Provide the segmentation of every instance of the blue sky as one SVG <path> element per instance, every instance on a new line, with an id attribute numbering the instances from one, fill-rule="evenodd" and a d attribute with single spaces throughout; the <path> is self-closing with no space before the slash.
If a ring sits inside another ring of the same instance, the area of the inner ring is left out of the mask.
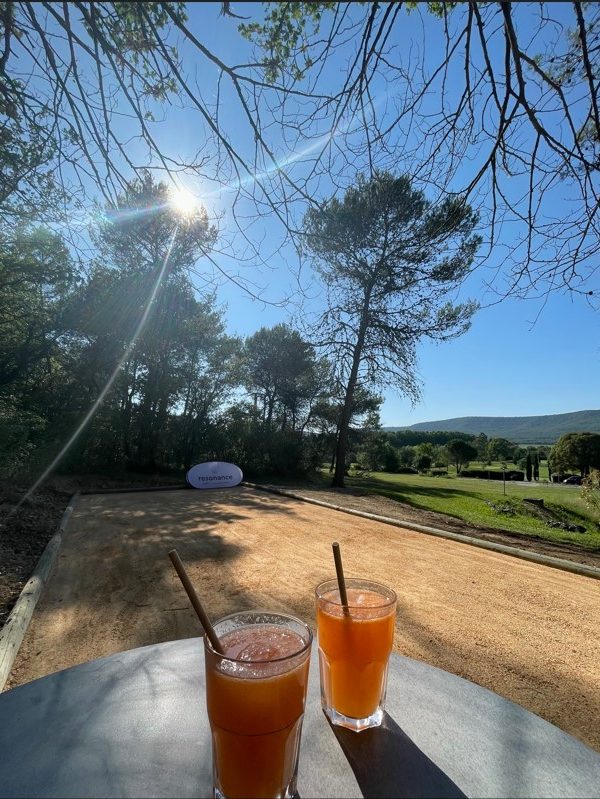
<path id="1" fill-rule="evenodd" d="M 598 314 L 581 299 L 553 293 L 549 299 L 507 300 L 498 303 L 498 296 L 485 287 L 490 275 L 503 264 L 516 231 L 506 228 L 485 267 L 475 272 L 460 292 L 460 298 L 474 297 L 483 305 L 468 333 L 453 342 L 435 346 L 425 341 L 419 348 L 419 374 L 422 384 L 422 401 L 415 407 L 391 391 L 386 392 L 381 417 L 384 425 L 399 425 L 465 415 L 518 416 L 557 413 L 600 407 L 600 342 L 598 338 Z M 218 280 L 218 301 L 224 305 L 228 330 L 233 334 L 248 335 L 263 326 L 285 321 L 295 324 L 301 314 L 319 309 L 319 291 L 313 284 L 305 295 L 295 294 L 295 302 L 279 308 L 253 300 L 232 283 Z M 274 219 L 266 218 L 255 224 L 250 233 L 260 245 L 269 268 L 244 267 L 251 279 L 264 289 L 265 297 L 275 300 L 297 291 L 295 250 L 283 243 L 281 225 Z M 221 3 L 190 4 L 190 28 L 227 63 L 243 62 L 250 51 L 236 31 L 237 22 L 219 15 Z M 190 155 L 203 143 L 197 110 L 168 108 L 154 128 L 165 149 Z M 221 225 L 224 247 L 234 239 L 230 208 L 231 192 L 221 190 L 220 184 L 194 181 L 187 185 L 206 204 L 210 213 L 222 213 Z M 221 121 L 241 149 L 248 148 L 251 138 L 234 97 L 226 94 Z M 207 98 L 215 94 L 218 74 L 215 69 L 196 62 L 196 54 L 187 53 L 185 45 L 180 50 L 188 76 L 196 80 Z M 427 28 L 427 42 L 434 42 L 440 23 L 426 14 L 412 13 L 402 25 L 403 46 L 420 39 L 423 25 Z M 344 70 L 343 56 L 330 70 L 325 86 L 337 84 Z M 549 211 L 559 217 L 569 193 L 562 189 L 555 194 L 555 207 Z M 273 133 L 280 158 L 294 158 L 294 151 Z M 234 10 L 246 14 L 261 12 L 259 4 L 233 4 Z M 235 258 L 218 255 L 217 259 L 223 267 L 236 270 Z M 320 184 L 321 196 L 329 196 L 333 187 Z M 301 161 L 289 168 L 300 175 L 304 166 Z M 526 15 L 520 23 L 523 36 L 528 33 Z M 198 263 L 199 271 L 211 269 L 207 263 Z M 303 272 L 306 287 L 310 281 L 310 272 Z M 513 190 L 521 190 L 516 181 Z"/>
<path id="2" fill-rule="evenodd" d="M 600 407 L 600 348 L 598 311 L 593 310 L 581 299 L 574 301 L 564 296 L 552 295 L 544 307 L 539 300 L 506 300 L 478 312 L 468 333 L 453 341 L 438 345 L 424 341 L 419 347 L 419 373 L 423 388 L 423 399 L 414 409 L 407 400 L 387 391 L 381 413 L 382 425 L 399 425 L 464 416 L 522 416 L 560 413 Z M 291 320 L 284 310 L 259 306 L 233 289 L 225 286 L 219 295 L 229 303 L 228 324 L 230 332 L 246 336 L 260 326 Z M 475 274 L 471 296 L 485 297 Z M 488 295 L 488 302 L 497 299 Z"/>
<path id="3" fill-rule="evenodd" d="M 415 407 L 391 391 L 386 392 L 381 416 L 383 424 L 398 425 L 465 415 L 489 415 L 500 416 L 550 414 L 600 407 L 600 342 L 598 336 L 598 314 L 582 299 L 553 293 L 549 299 L 508 299 L 498 303 L 498 296 L 485 288 L 489 275 L 506 255 L 499 247 L 486 266 L 470 278 L 462 293 L 462 297 L 474 297 L 483 304 L 469 332 L 455 341 L 439 345 L 423 342 L 419 349 L 419 372 L 423 389 L 422 401 Z M 218 298 L 227 305 L 227 322 L 230 332 L 242 335 L 250 334 L 260 326 L 296 320 L 299 310 L 265 306 L 244 296 L 236 286 L 222 284 Z M 193 8 L 191 26 L 201 25 L 204 31 L 214 29 L 213 48 L 227 60 L 239 45 L 230 22 L 219 18 L 215 6 L 203 5 Z M 295 261 L 294 253 L 284 249 L 275 252 L 271 259 L 274 272 L 260 275 L 259 281 L 269 286 L 268 295 L 275 298 L 284 294 L 290 287 Z M 193 114 L 178 126 L 178 136 L 193 135 Z M 279 235 L 275 221 L 264 228 L 277 241 Z M 560 199 L 557 195 L 556 213 L 560 215 Z M 318 307 L 318 299 L 306 304 L 310 307 Z M 503 241 L 510 244 L 508 230 Z"/>

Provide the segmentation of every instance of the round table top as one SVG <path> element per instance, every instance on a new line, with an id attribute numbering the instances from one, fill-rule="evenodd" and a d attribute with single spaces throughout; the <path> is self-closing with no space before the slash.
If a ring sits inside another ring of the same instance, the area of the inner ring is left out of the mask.
<path id="1" fill-rule="evenodd" d="M 211 742 L 204 695 L 204 656 L 200 637 L 139 648 L 80 665 L 0 694 L 0 797 L 212 797 Z M 456 676 L 411 659 L 395 655 L 391 657 L 384 726 L 360 733 L 332 727 L 321 710 L 316 646 L 313 646 L 309 685 L 300 756 L 298 791 L 301 797 L 349 797 L 372 796 L 399 797 L 597 797 L 600 784 L 600 755 L 549 723 L 489 691 Z"/>

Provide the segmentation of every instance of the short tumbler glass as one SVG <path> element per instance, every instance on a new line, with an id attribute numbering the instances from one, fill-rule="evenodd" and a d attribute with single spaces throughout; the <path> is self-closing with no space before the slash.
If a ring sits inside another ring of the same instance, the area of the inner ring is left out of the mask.
<path id="1" fill-rule="evenodd" d="M 226 654 L 220 655 L 214 649 L 205 635 L 204 642 L 206 669 L 206 697 L 212 740 L 214 795 L 217 799 L 244 797 L 277 799 L 295 796 L 301 730 L 305 705 L 312 638 L 311 629 L 301 621 L 285 614 L 249 611 L 233 614 L 218 621 L 214 626 Z"/>
<path id="2" fill-rule="evenodd" d="M 392 651 L 395 623 L 397 596 L 390 588 L 368 580 L 349 578 L 345 580 L 348 603 L 347 609 L 342 606 L 337 580 L 329 580 L 316 587 L 317 623 L 322 707 L 332 723 L 358 732 L 382 724 L 389 657 Z"/>

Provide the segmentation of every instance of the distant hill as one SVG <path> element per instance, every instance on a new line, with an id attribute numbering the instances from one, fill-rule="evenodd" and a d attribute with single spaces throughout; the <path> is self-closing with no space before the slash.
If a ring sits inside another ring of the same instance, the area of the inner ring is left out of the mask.
<path id="1" fill-rule="evenodd" d="M 426 431 L 454 431 L 476 435 L 482 432 L 489 437 L 502 437 L 521 444 L 553 444 L 563 433 L 576 432 L 600 432 L 600 410 L 584 410 L 577 412 L 551 415 L 516 417 L 463 417 L 419 423 L 406 427 L 383 427 L 386 431 L 403 430 Z"/>

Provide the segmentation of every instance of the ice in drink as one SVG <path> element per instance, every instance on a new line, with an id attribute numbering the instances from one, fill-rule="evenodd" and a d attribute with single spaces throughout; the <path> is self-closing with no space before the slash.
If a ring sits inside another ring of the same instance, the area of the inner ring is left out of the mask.
<path id="1" fill-rule="evenodd" d="M 247 622 L 223 632 L 223 623 L 236 617 L 229 617 L 215 626 L 224 651 L 224 656 L 217 655 L 205 640 L 207 706 L 212 735 L 215 794 L 230 799 L 241 797 L 283 797 L 292 795 L 295 789 L 298 755 L 308 676 L 311 635 L 307 627 L 297 620 L 277 614 L 246 614 L 236 614 Z M 283 619 L 285 623 L 268 623 L 276 618 Z M 258 616 L 263 622 L 249 621 Z M 287 623 L 288 618 L 295 623 L 295 627 Z"/>
<path id="2" fill-rule="evenodd" d="M 394 591 L 367 581 L 348 579 L 346 583 L 348 606 L 346 610 L 342 606 L 336 580 L 322 584 L 317 589 L 317 619 L 322 699 L 323 708 L 333 722 L 358 730 L 382 723 L 388 663 L 392 649 L 395 623 L 396 599 Z"/>

